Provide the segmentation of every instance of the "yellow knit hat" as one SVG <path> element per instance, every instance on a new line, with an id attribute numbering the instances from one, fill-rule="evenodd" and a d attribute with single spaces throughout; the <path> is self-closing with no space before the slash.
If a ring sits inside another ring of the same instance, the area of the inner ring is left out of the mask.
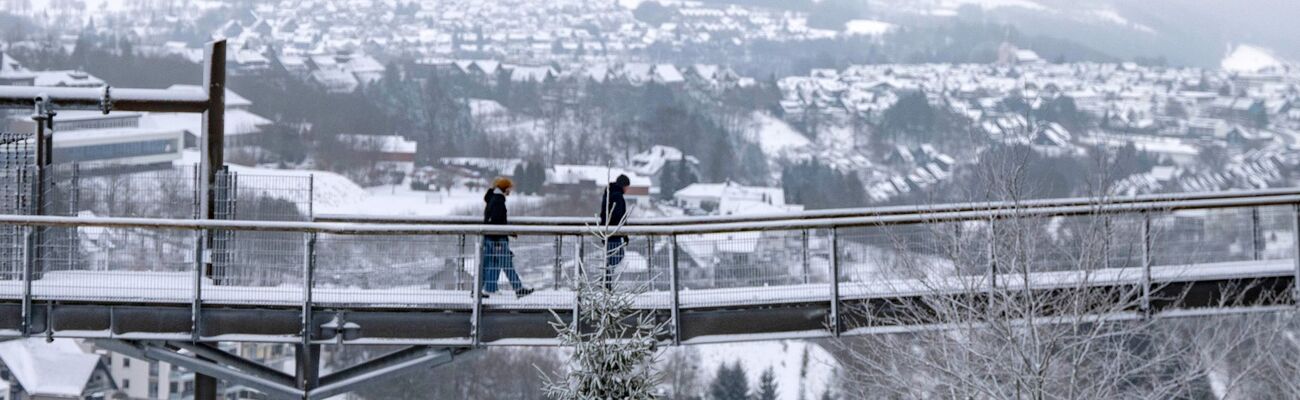
<path id="1" fill-rule="evenodd" d="M 496 177 L 493 182 L 493 187 L 501 190 L 505 190 L 513 187 L 514 185 L 512 180 L 508 178 L 504 177 Z"/>

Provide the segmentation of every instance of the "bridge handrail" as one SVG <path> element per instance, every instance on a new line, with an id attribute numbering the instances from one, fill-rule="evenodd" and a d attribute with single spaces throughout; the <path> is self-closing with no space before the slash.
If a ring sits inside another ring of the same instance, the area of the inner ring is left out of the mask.
<path id="1" fill-rule="evenodd" d="M 209 106 L 209 95 L 201 90 L 185 89 L 83 88 L 18 86 L 0 86 L 0 108 L 31 107 L 37 97 L 43 97 L 57 109 L 92 110 L 102 110 L 106 102 L 111 102 L 111 109 L 121 111 L 184 112 L 194 113 L 206 111 Z"/>
<path id="2" fill-rule="evenodd" d="M 1027 200 L 1015 203 L 1005 202 L 973 202 L 927 205 L 870 207 L 817 210 L 787 213 L 774 213 L 739 215 L 650 218 L 628 219 L 626 226 L 662 226 L 823 219 L 863 217 L 933 213 L 984 211 L 1016 208 L 1020 209 L 1094 205 L 1099 204 L 1122 204 L 1265 197 L 1288 195 L 1300 195 L 1300 188 L 1268 189 L 1158 194 L 1103 198 L 1095 197 L 1082 197 Z M 481 223 L 482 218 L 475 216 L 379 216 L 356 214 L 319 214 L 312 219 L 316 222 L 351 223 L 396 224 L 474 225 Z M 571 226 L 584 226 L 596 224 L 598 220 L 592 217 L 522 217 L 511 217 L 512 225 Z"/>
<path id="3" fill-rule="evenodd" d="M 1213 198 L 1204 199 L 1114 203 L 1030 208 L 1014 207 L 986 210 L 926 212 L 814 219 L 795 219 L 743 222 L 704 223 L 691 225 L 636 225 L 621 227 L 621 233 L 629 235 L 679 235 L 810 229 L 903 225 L 1032 217 L 1073 216 L 1118 213 L 1166 212 L 1184 210 L 1270 206 L 1300 204 L 1300 195 L 1278 195 L 1274 196 Z M 247 231 L 267 231 L 367 235 L 470 235 L 493 234 L 543 235 L 582 235 L 590 233 L 590 227 L 566 225 L 545 226 L 529 225 L 500 225 L 394 224 L 228 220 L 166 219 L 145 218 L 0 215 L 0 224 L 39 226 L 134 228 L 161 228 L 195 230 L 213 229 Z"/>

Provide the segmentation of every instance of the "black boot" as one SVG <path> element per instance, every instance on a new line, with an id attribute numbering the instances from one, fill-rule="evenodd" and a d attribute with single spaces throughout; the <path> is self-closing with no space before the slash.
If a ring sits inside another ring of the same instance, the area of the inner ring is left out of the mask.
<path id="1" fill-rule="evenodd" d="M 534 289 L 530 288 L 520 288 L 515 291 L 517 298 L 523 297 L 528 295 L 534 292 Z"/>

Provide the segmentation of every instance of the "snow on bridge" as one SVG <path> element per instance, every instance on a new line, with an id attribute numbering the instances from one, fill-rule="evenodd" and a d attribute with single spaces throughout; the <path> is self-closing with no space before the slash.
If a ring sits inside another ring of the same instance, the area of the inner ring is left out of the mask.
<path id="1" fill-rule="evenodd" d="M 571 283 L 581 264 L 591 273 L 604 266 L 604 255 L 583 220 L 549 219 L 507 227 L 474 225 L 460 219 L 411 221 L 351 217 L 331 222 L 248 221 L 3 215 L 0 224 L 38 236 L 40 252 L 6 253 L 10 266 L 31 265 L 31 273 L 11 269 L 0 274 L 0 334 L 46 334 L 55 337 L 299 341 L 305 320 L 315 342 L 333 342 L 343 338 L 320 328 L 328 322 L 351 322 L 361 330 L 345 340 L 357 343 L 404 343 L 460 345 L 554 344 L 549 320 L 570 317 L 575 304 Z M 1283 294 L 1297 275 L 1295 222 L 1300 193 L 1267 191 L 1092 201 L 1069 199 L 1018 204 L 944 205 L 910 209 L 892 208 L 816 211 L 783 215 L 637 221 L 622 228 L 630 237 L 625 261 L 616 266 L 616 284 L 639 292 L 636 305 L 671 322 L 675 344 L 831 336 L 903 328 L 854 323 L 847 314 L 881 301 L 1006 290 L 1081 290 L 1087 288 L 1142 288 L 1144 305 L 1166 288 L 1198 293 L 1225 282 L 1252 282 Z M 520 234 L 512 243 L 516 265 L 525 285 L 539 290 L 531 295 L 516 299 L 505 281 L 502 292 L 476 303 L 479 235 L 486 233 Z M 1004 248 L 993 239 L 1010 227 L 1040 231 L 1020 269 L 995 261 Z M 198 231 L 206 231 L 215 240 L 210 252 L 200 259 Z M 1182 313 L 1213 303 L 1208 299 L 1167 306 Z M 1099 261 L 1085 261 L 1096 240 L 1104 242 Z M 211 262 L 211 272 L 199 268 L 200 261 Z M 1274 302 L 1291 302 L 1289 293 Z"/>

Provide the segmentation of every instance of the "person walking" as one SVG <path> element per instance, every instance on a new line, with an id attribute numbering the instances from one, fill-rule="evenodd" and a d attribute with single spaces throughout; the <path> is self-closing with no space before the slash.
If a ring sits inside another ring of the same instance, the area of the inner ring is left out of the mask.
<path id="1" fill-rule="evenodd" d="M 486 298 L 497 291 L 499 274 L 504 271 L 518 298 L 532 293 L 533 289 L 524 287 L 513 265 L 513 254 L 509 246 L 509 235 L 484 235 L 482 245 L 480 271 L 483 277 L 483 283 L 481 295 Z M 508 225 L 508 211 L 506 205 L 506 197 L 511 194 L 514 184 L 509 178 L 499 177 L 494 180 L 492 186 L 485 195 L 484 225 Z"/>
<path id="2" fill-rule="evenodd" d="M 630 179 L 625 175 L 619 175 L 614 182 L 610 183 L 603 196 L 600 213 L 600 226 L 604 229 L 615 228 L 624 224 L 627 211 L 626 201 L 624 196 L 626 188 L 630 185 Z M 616 235 L 608 238 L 606 248 L 607 261 L 603 280 L 607 288 L 612 287 L 612 271 L 615 266 L 622 262 L 625 256 L 625 251 L 628 239 L 625 235 Z"/>

